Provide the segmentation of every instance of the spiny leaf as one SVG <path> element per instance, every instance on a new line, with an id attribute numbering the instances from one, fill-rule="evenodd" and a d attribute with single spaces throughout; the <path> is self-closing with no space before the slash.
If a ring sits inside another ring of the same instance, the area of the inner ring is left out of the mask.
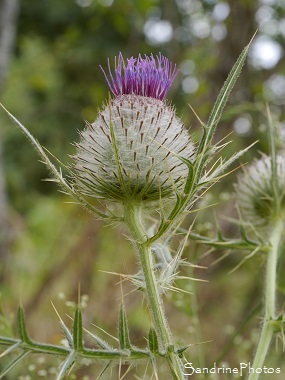
<path id="1" fill-rule="evenodd" d="M 69 370 L 73 365 L 75 361 L 76 356 L 76 352 L 74 351 L 72 351 L 66 359 L 61 365 L 60 370 L 57 376 L 56 380 L 59 380 L 63 379 L 66 374 L 67 374 Z"/>
<path id="2" fill-rule="evenodd" d="M 27 331 L 25 319 L 24 314 L 24 310 L 21 305 L 18 308 L 18 319 L 17 317 L 19 335 L 22 342 L 26 343 L 31 344 L 32 342 L 29 336 Z"/>
<path id="3" fill-rule="evenodd" d="M 205 146 L 209 144 L 214 133 L 217 125 L 221 117 L 223 109 L 236 82 L 240 74 L 246 59 L 250 44 L 250 42 L 244 49 L 238 58 L 226 80 L 220 92 L 212 110 L 207 124 L 206 128 L 208 132 L 207 137 L 204 142 Z"/>
<path id="4" fill-rule="evenodd" d="M 24 357 L 28 355 L 29 352 L 23 352 L 18 356 L 3 370 L 0 375 L 0 379 L 3 379 L 5 375 L 17 365 Z"/>
<path id="5" fill-rule="evenodd" d="M 148 342 L 149 348 L 151 352 L 157 354 L 159 351 L 158 340 L 156 332 L 154 329 L 154 328 L 151 327 L 149 331 L 148 338 Z"/>
<path id="6" fill-rule="evenodd" d="M 220 164 L 212 173 L 201 178 L 200 183 L 210 183 L 211 181 L 215 181 L 219 179 L 219 176 L 221 176 L 229 166 L 243 155 L 258 142 L 256 141 L 254 142 L 244 149 L 234 154 L 229 158 Z"/>
<path id="7" fill-rule="evenodd" d="M 73 348 L 73 337 L 71 333 L 67 327 L 61 319 L 60 321 L 60 325 L 62 329 L 64 336 L 67 341 L 70 348 Z"/>
<path id="8" fill-rule="evenodd" d="M 122 164 L 120 160 L 119 149 L 117 143 L 114 127 L 113 123 L 111 121 L 110 125 L 110 129 L 111 141 L 115 157 L 116 165 L 118 171 L 119 181 L 121 186 L 124 191 L 126 187 L 126 182 L 124 179 L 122 168 Z M 111 107 L 110 103 L 109 102 L 109 107 Z M 111 114 L 111 109 L 110 111 L 110 116 Z"/>
<path id="9" fill-rule="evenodd" d="M 73 345 L 75 350 L 77 351 L 81 351 L 83 348 L 83 342 L 82 329 L 83 331 L 82 324 L 82 315 L 80 307 L 77 307 L 75 313 L 75 315 L 73 327 Z"/>
<path id="10" fill-rule="evenodd" d="M 125 311 L 124 306 L 122 303 L 120 310 L 119 317 L 119 344 L 121 349 L 131 349 L 131 345 L 129 335 L 128 325 Z"/>
<path id="11" fill-rule="evenodd" d="M 66 356 L 70 351 L 68 348 L 61 346 L 54 345 L 50 344 L 44 344 L 32 341 L 27 348 L 30 351 L 36 353 L 41 353 L 57 355 L 62 355 Z"/>
<path id="12" fill-rule="evenodd" d="M 60 323 L 60 325 L 62 329 L 64 336 L 67 341 L 70 348 L 73 348 L 73 337 L 70 331 L 63 321 L 58 312 L 54 304 L 52 303 L 51 303 L 59 319 Z"/>
<path id="13" fill-rule="evenodd" d="M 113 350 L 104 350 L 85 348 L 85 346 L 80 354 L 80 356 L 86 358 L 90 358 L 102 360 L 123 359 L 125 359 L 129 357 L 129 353 L 125 351 Z M 141 354 L 140 357 L 142 356 Z"/>
<path id="14" fill-rule="evenodd" d="M 260 248 L 262 248 L 259 243 L 260 242 L 255 241 L 245 240 L 242 236 L 242 239 L 225 239 L 225 237 L 222 241 L 219 237 L 211 239 L 211 238 L 191 232 L 189 236 L 191 239 L 204 244 L 207 245 L 218 248 L 219 247 L 225 249 L 225 248 L 240 249 L 245 249 L 250 250 L 260 246 Z"/>
<path id="15" fill-rule="evenodd" d="M 108 368 L 112 362 L 110 361 L 102 370 L 97 377 L 96 380 L 99 380 Z"/>
<path id="16" fill-rule="evenodd" d="M 13 338 L 0 337 L 0 345 L 6 345 L 11 346 L 5 350 L 0 356 L 0 358 L 4 357 L 6 355 L 16 349 L 22 345 L 23 345 L 24 349 L 34 353 L 41 353 L 58 355 L 62 355 L 66 356 L 70 351 L 70 350 L 62 346 L 58 346 L 56 345 L 39 343 L 34 341 L 30 341 L 29 343 L 24 342 L 21 340 L 11 339 Z"/>
<path id="17" fill-rule="evenodd" d="M 84 329 L 84 330 L 91 338 L 95 340 L 96 344 L 103 349 L 108 350 L 113 350 L 113 349 L 106 341 L 94 334 L 89 331 Z"/>
<path id="18" fill-rule="evenodd" d="M 194 171 L 193 163 L 189 160 L 183 157 L 178 156 L 183 163 L 187 165 L 188 169 L 188 174 L 186 183 L 184 187 L 184 193 L 187 194 L 188 194 L 190 190 L 193 183 L 193 174 L 194 176 L 193 169 Z"/>
<path id="19" fill-rule="evenodd" d="M 0 345 L 6 345 L 10 346 L 12 344 L 16 344 L 18 342 L 22 343 L 21 342 L 21 341 L 17 339 L 6 337 L 0 336 Z"/>
<path id="20" fill-rule="evenodd" d="M 2 353 L 0 356 L 0 358 L 4 357 L 5 356 L 11 352 L 19 347 L 21 343 L 21 341 L 19 341 L 13 345 L 9 347 L 3 352 Z"/>
<path id="21" fill-rule="evenodd" d="M 274 201 L 275 209 L 278 215 L 278 207 L 280 207 L 280 196 L 278 193 L 278 184 L 277 163 L 277 144 L 276 127 L 273 123 L 272 116 L 269 108 L 267 104 L 267 106 L 268 130 L 268 137 L 270 149 L 271 162 L 271 179 L 270 183 L 272 187 L 272 192 L 274 197 Z"/>

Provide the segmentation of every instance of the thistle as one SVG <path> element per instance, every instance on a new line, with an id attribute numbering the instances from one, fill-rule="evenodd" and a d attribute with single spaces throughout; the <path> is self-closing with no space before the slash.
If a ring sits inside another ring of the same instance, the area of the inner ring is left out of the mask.
<path id="1" fill-rule="evenodd" d="M 114 96 L 102 109 L 93 123 L 87 123 L 86 129 L 81 133 L 80 141 L 77 145 L 77 153 L 75 157 L 75 170 L 77 174 L 76 184 L 84 194 L 114 201 L 123 201 L 127 199 L 133 199 L 145 201 L 155 201 L 170 196 L 185 183 L 189 168 L 181 161 L 180 156 L 190 159 L 194 151 L 194 146 L 189 135 L 182 122 L 176 115 L 174 109 L 166 104 L 164 99 L 177 73 L 176 66 L 172 66 L 168 59 L 160 55 L 155 58 L 152 56 L 143 58 L 139 55 L 137 59 L 129 58 L 126 65 L 120 53 L 118 61 L 115 65 L 115 74 L 113 75 L 109 64 L 109 79 L 102 68 L 110 89 Z"/>
<path id="2" fill-rule="evenodd" d="M 127 60 L 127 64 L 126 66 L 122 55 L 121 53 L 119 54 L 118 63 L 115 57 L 115 79 L 113 76 L 109 61 L 108 60 L 109 79 L 104 70 L 100 65 L 110 89 L 115 96 L 127 94 L 135 94 L 162 100 L 164 99 L 170 87 L 178 72 L 175 64 L 173 68 L 173 64 L 165 57 L 160 54 L 155 59 L 152 54 L 149 58 L 146 54 L 144 60 L 140 54 L 137 59 L 131 58 Z"/>
<path id="3" fill-rule="evenodd" d="M 61 170 L 52 163 L 46 151 L 24 126 L 8 111 L 2 107 L 28 138 L 53 176 L 52 180 L 57 183 L 80 204 L 96 216 L 106 220 L 123 221 L 128 229 L 130 239 L 137 255 L 139 266 L 139 276 L 130 276 L 144 293 L 152 324 L 149 333 L 146 349 L 139 349 L 133 345 L 130 340 L 126 315 L 123 305 L 120 309 L 118 335 L 119 346 L 114 348 L 92 333 L 98 349 L 89 349 L 84 345 L 82 319 L 80 308 L 76 309 L 72 334 L 63 323 L 63 330 L 69 343 L 68 348 L 34 342 L 28 335 L 22 307 L 18 309 L 19 340 L 0 337 L 0 344 L 9 346 L 2 356 L 10 353 L 20 347 L 23 351 L 0 375 L 4 375 L 30 352 L 43 352 L 48 354 L 61 355 L 65 357 L 59 370 L 57 380 L 63 379 L 73 365 L 81 363 L 82 358 L 108 362 L 101 374 L 105 372 L 111 361 L 131 363 L 140 359 L 149 359 L 152 364 L 154 377 L 158 378 L 157 357 L 166 361 L 172 378 L 176 380 L 185 380 L 183 360 L 185 351 L 190 345 L 179 346 L 175 343 L 165 312 L 162 295 L 179 276 L 178 266 L 184 264 L 181 256 L 189 234 L 185 235 L 185 244 L 174 254 L 168 245 L 172 236 L 197 199 L 197 193 L 219 180 L 227 167 L 244 153 L 246 149 L 235 154 L 228 160 L 220 160 L 206 171 L 218 147 L 211 141 L 230 93 L 240 73 L 248 52 L 249 44 L 241 54 L 224 84 L 211 112 L 207 123 L 202 125 L 202 136 L 196 150 L 182 122 L 175 114 L 175 110 L 166 103 L 165 97 L 178 71 L 163 55 L 146 57 L 130 58 L 126 64 L 121 54 L 115 62 L 114 74 L 108 62 L 108 74 L 102 69 L 113 97 L 103 107 L 93 124 L 88 123 L 76 146 L 77 150 L 72 167 L 69 171 L 70 177 L 64 178 Z M 88 201 L 90 196 L 104 200 L 121 203 L 122 216 L 115 216 L 108 207 L 103 212 Z M 158 221 L 151 228 L 146 218 L 145 208 L 149 201 L 159 206 Z M 164 209 L 164 203 L 160 200 L 170 200 L 168 207 Z"/>
<path id="4" fill-rule="evenodd" d="M 273 125 L 269 113 L 269 136 L 271 156 L 263 155 L 260 160 L 256 160 L 244 170 L 244 174 L 239 176 L 236 188 L 240 208 L 245 217 L 251 222 L 253 226 L 258 228 L 263 227 L 263 234 L 268 243 L 266 251 L 266 264 L 264 286 L 264 315 L 262 327 L 253 362 L 253 368 L 261 368 L 264 364 L 265 359 L 275 332 L 281 332 L 283 336 L 283 318 L 282 314 L 278 315 L 277 308 L 277 271 L 282 245 L 284 241 L 285 205 L 285 158 L 284 154 L 276 154 L 276 144 Z M 259 373 L 256 371 L 249 374 L 248 380 L 259 380 Z"/>
<path id="5" fill-rule="evenodd" d="M 263 155 L 261 159 L 256 160 L 244 170 L 244 173 L 238 177 L 238 182 L 236 188 L 238 203 L 243 214 L 252 222 L 257 226 L 267 226 L 274 221 L 275 217 L 280 214 L 284 214 L 285 202 L 285 157 L 282 155 L 278 155 L 275 163 L 270 156 Z"/>

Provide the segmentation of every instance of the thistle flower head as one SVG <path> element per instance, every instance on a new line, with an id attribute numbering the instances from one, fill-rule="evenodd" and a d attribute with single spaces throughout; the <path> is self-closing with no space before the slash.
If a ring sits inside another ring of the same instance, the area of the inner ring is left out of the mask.
<path id="1" fill-rule="evenodd" d="M 76 186 L 79 186 L 81 191 L 87 195 L 120 202 L 127 200 L 134 199 L 141 201 L 154 201 L 171 196 L 182 187 L 188 174 L 188 169 L 186 165 L 180 158 L 182 156 L 190 160 L 194 152 L 194 146 L 181 120 L 177 117 L 173 108 L 166 105 L 160 98 L 164 97 L 176 73 L 167 59 L 161 56 L 157 58 L 158 68 L 153 57 L 143 59 L 139 56 L 137 60 L 130 58 L 126 67 L 120 54 L 115 80 L 110 72 L 111 81 L 106 81 L 116 96 L 100 111 L 97 118 L 92 124 L 87 123 L 86 129 L 82 132 L 80 141 L 77 145 L 77 153 L 75 157 Z"/>
<path id="2" fill-rule="evenodd" d="M 238 182 L 236 186 L 236 189 L 238 204 L 243 214 L 252 222 L 257 226 L 268 226 L 276 215 L 276 212 L 285 214 L 285 155 L 278 155 L 276 158 L 276 176 L 273 175 L 272 166 L 272 161 L 271 157 L 265 155 L 260 159 L 255 161 L 245 169 L 243 174 L 238 177 Z M 275 205 L 277 201 L 279 205 Z"/>
<path id="3" fill-rule="evenodd" d="M 115 58 L 115 63 L 114 76 L 110 67 L 110 62 L 108 61 L 109 78 L 102 67 L 100 66 L 104 74 L 109 87 L 112 92 L 115 96 L 126 94 L 132 94 L 141 95 L 146 97 L 150 97 L 162 100 L 165 98 L 170 87 L 178 72 L 175 64 L 173 68 L 173 64 L 165 57 L 160 54 L 155 58 L 151 55 L 144 58 L 140 55 L 136 58 L 127 59 L 127 65 L 125 62 L 121 52 L 118 58 Z"/>

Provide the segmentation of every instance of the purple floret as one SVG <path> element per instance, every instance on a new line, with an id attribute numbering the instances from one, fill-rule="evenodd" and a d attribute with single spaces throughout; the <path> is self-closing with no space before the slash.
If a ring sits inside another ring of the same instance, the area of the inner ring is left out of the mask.
<path id="1" fill-rule="evenodd" d="M 109 78 L 102 67 L 100 66 L 104 74 L 109 87 L 112 93 L 116 96 L 126 94 L 134 94 L 163 100 L 178 72 L 178 69 L 165 57 L 160 54 L 156 58 L 151 54 L 149 58 L 146 54 L 144 59 L 140 54 L 137 59 L 132 57 L 127 60 L 127 66 L 125 63 L 122 55 L 120 52 L 118 59 L 115 56 L 115 71 L 114 76 L 112 73 L 109 59 L 108 62 Z"/>

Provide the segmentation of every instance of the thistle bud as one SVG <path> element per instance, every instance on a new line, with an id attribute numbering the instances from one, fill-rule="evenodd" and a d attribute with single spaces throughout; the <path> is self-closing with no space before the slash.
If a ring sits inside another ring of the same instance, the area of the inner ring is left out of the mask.
<path id="1" fill-rule="evenodd" d="M 117 64 L 115 60 L 115 73 L 114 77 L 109 66 L 109 77 L 104 73 L 106 79 L 110 89 L 115 96 L 104 106 L 93 123 L 87 123 L 86 129 L 81 133 L 80 141 L 77 145 L 77 153 L 75 157 L 76 185 L 87 195 L 115 201 L 123 201 L 127 199 L 134 199 L 146 201 L 156 201 L 162 198 L 170 196 L 183 185 L 188 173 L 188 167 L 181 161 L 180 156 L 190 159 L 194 151 L 194 146 L 182 122 L 176 115 L 174 109 L 165 103 L 164 98 L 177 72 L 176 67 L 172 68 L 172 64 L 160 54 L 155 61 L 153 56 L 144 59 L 140 56 L 136 59 L 130 58 L 126 66 L 121 54 Z"/>
<path id="2" fill-rule="evenodd" d="M 285 209 L 285 156 L 281 155 L 276 157 L 276 179 L 273 175 L 271 157 L 265 156 L 265 155 L 260 159 L 255 161 L 245 169 L 243 174 L 238 177 L 238 181 L 236 189 L 238 204 L 243 214 L 252 222 L 257 226 L 262 226 L 269 225 L 273 220 L 277 212 L 284 215 Z M 275 194 L 274 191 L 274 185 L 275 183 Z"/>

